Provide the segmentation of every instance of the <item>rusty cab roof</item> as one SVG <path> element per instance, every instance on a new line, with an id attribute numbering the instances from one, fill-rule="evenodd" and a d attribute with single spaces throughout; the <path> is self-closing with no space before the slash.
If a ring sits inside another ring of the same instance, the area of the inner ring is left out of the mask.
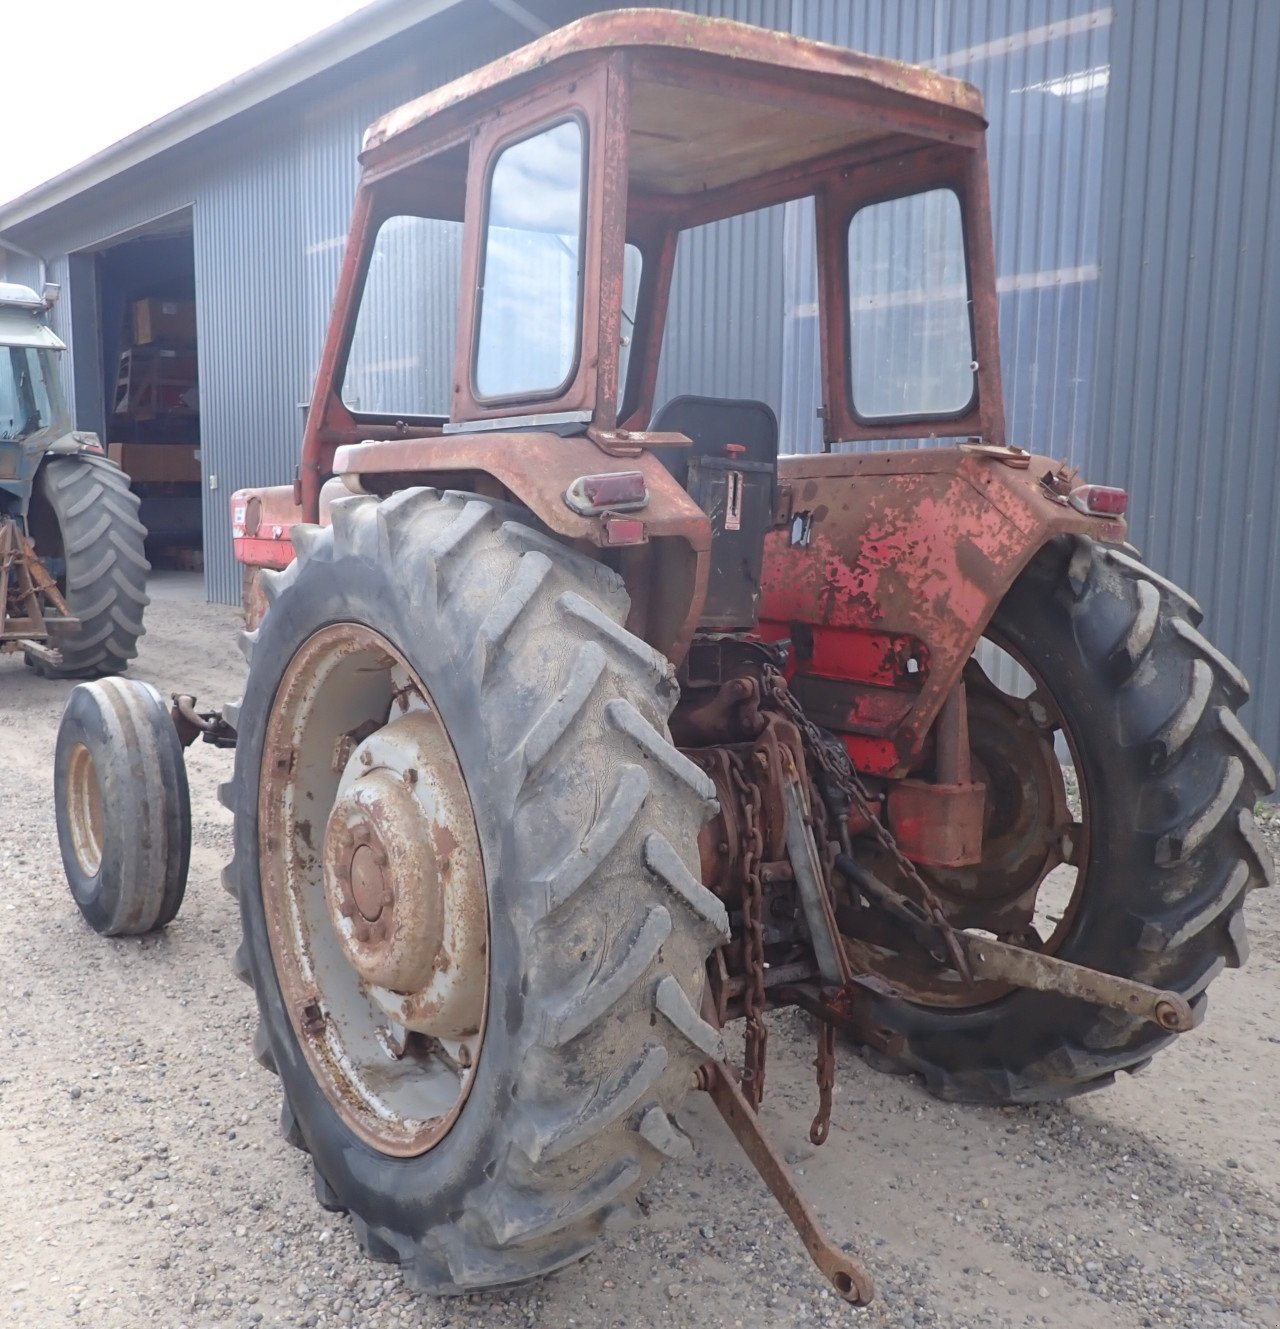
<path id="1" fill-rule="evenodd" d="M 732 21 L 652 9 L 629 9 L 587 16 L 384 115 L 365 132 L 362 160 L 372 170 L 433 144 L 455 139 L 461 131 L 533 90 L 624 53 L 631 68 L 630 187 L 649 195 L 692 196 L 851 153 L 865 160 L 882 142 L 890 152 L 917 142 L 967 143 L 979 139 L 985 126 L 981 94 L 973 85 L 926 69 Z"/>

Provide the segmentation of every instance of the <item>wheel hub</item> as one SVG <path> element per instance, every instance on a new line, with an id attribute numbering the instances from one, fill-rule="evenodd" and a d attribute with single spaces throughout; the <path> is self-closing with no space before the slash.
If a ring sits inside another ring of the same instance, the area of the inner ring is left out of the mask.
<path id="1" fill-rule="evenodd" d="M 325 852 L 326 882 L 334 924 L 345 947 L 348 960 L 366 982 L 399 993 L 411 993 L 426 983 L 441 942 L 441 918 L 445 906 L 438 868 L 430 847 L 430 828 L 425 808 L 414 798 L 394 772 L 380 769 L 360 774 L 334 806 L 328 821 Z"/>
<path id="2" fill-rule="evenodd" d="M 432 711 L 415 711 L 398 718 L 360 743 L 348 760 L 325 831 L 325 881 L 331 916 L 347 960 L 366 984 L 395 997 L 387 1003 L 398 1023 L 440 1038 L 468 1037 L 478 1031 L 483 1005 L 483 985 L 473 977 L 485 971 L 485 895 L 475 828 L 466 791 L 451 752 L 442 751 L 443 731 Z"/>
<path id="3" fill-rule="evenodd" d="M 475 818 L 462 770 L 438 709 L 423 682 L 389 641 L 363 624 L 333 623 L 318 629 L 297 648 L 282 677 L 264 735 L 259 800 L 259 859 L 264 913 L 280 996 L 311 1073 L 333 1109 L 356 1134 L 386 1156 L 410 1157 L 425 1153 L 447 1134 L 464 1106 L 482 1054 L 489 975 L 487 886 Z"/>

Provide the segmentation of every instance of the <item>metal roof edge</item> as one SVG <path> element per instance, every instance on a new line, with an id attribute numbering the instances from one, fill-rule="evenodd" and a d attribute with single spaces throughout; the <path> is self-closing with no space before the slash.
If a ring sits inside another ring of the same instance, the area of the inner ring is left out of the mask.
<path id="1" fill-rule="evenodd" d="M 450 9 L 474 0 L 377 0 L 257 66 L 146 125 L 107 148 L 0 207 L 0 234 L 23 224 L 98 184 L 294 87 L 321 72 Z"/>

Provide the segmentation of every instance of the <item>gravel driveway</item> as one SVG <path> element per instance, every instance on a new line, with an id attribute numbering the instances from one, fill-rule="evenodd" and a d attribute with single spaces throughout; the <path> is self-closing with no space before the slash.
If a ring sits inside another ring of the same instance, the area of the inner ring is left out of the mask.
<path id="1" fill-rule="evenodd" d="M 1280 891 L 1255 894 L 1247 908 L 1255 952 L 1247 968 L 1216 980 L 1208 1020 L 1133 1079 L 1061 1107 L 1009 1110 L 955 1108 L 930 1100 L 912 1080 L 884 1077 L 842 1053 L 830 1142 L 819 1152 L 806 1143 L 814 1102 L 811 1040 L 800 1017 L 774 1018 L 767 1122 L 831 1230 L 867 1258 L 880 1288 L 876 1304 L 856 1313 L 825 1292 L 793 1233 L 707 1102 L 693 1102 L 684 1119 L 699 1149 L 692 1165 L 668 1168 L 643 1196 L 641 1221 L 585 1262 L 525 1291 L 439 1302 L 408 1292 L 394 1271 L 363 1258 L 346 1221 L 315 1204 L 306 1159 L 277 1137 L 278 1083 L 251 1058 L 252 996 L 229 973 L 239 922 L 217 879 L 230 847 L 230 820 L 214 799 L 232 756 L 198 744 L 189 755 L 195 837 L 187 901 L 176 923 L 158 938 L 104 942 L 83 925 L 64 884 L 54 829 L 50 779 L 55 729 L 69 684 L 38 680 L 8 655 L 0 658 L 0 913 L 6 936 L 0 995 L 0 1324 L 29 1327 L 162 1325 L 567 1326 L 699 1325 L 1101 1326 L 1280 1327 Z M 215 702 L 240 692 L 234 611 L 198 602 L 181 578 L 158 582 L 135 676 Z"/>

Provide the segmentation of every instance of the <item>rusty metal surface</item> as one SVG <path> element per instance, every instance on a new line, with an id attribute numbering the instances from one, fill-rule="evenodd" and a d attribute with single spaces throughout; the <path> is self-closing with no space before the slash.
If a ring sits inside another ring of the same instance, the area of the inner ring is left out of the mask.
<path id="1" fill-rule="evenodd" d="M 835 1244 L 825 1231 L 815 1211 L 799 1191 L 793 1175 L 765 1132 L 759 1119 L 724 1063 L 712 1061 L 702 1067 L 703 1085 L 755 1168 L 795 1227 L 814 1263 L 843 1299 L 853 1305 L 867 1305 L 874 1297 L 874 1285 L 870 1275 L 862 1264 Z"/>
<path id="2" fill-rule="evenodd" d="M 951 447 L 894 453 L 786 457 L 780 460 L 780 477 L 792 490 L 793 524 L 767 536 L 761 615 L 765 635 L 794 638 L 797 623 L 811 634 L 798 644 L 793 670 L 844 682 L 850 691 L 843 727 L 859 768 L 876 775 L 903 776 L 918 762 L 927 735 L 999 601 L 1035 553 L 1057 534 L 1077 532 L 1114 543 L 1125 540 L 1124 522 L 1084 516 L 1050 493 L 1041 480 L 1059 464 L 1037 456 L 1026 469 Z M 920 643 L 920 652 L 903 662 L 891 658 L 879 672 L 851 673 L 847 664 L 859 638 L 906 639 Z M 804 526 L 802 543 L 792 543 L 799 522 Z"/>
<path id="3" fill-rule="evenodd" d="M 398 717 L 394 705 L 390 722 L 358 743 L 344 760 L 342 781 L 325 830 L 325 878 L 332 921 L 343 941 L 348 961 L 368 986 L 384 990 L 378 998 L 402 1027 L 449 1040 L 473 1039 L 480 1031 L 486 990 L 487 900 L 483 868 L 469 795 L 449 739 L 434 708 L 410 711 Z"/>
<path id="4" fill-rule="evenodd" d="M 933 867 L 927 874 L 955 926 L 979 927 L 1000 935 L 1019 933 L 1031 923 L 1041 882 L 1059 865 L 1075 866 L 1078 878 L 1088 857 L 1086 814 L 1077 822 L 1068 800 L 1063 771 L 1054 738 L 1066 721 L 1040 686 L 1030 697 L 1016 697 L 1001 691 L 989 678 L 974 659 L 966 667 L 971 763 L 987 789 L 980 861 L 969 867 Z M 1075 916 L 1069 904 L 1053 936 L 1041 940 L 1051 952 Z M 1088 782 L 1078 780 L 1082 805 L 1088 802 Z M 1079 879 L 1072 889 L 1072 901 L 1079 897 Z"/>
<path id="5" fill-rule="evenodd" d="M 622 48 L 645 49 L 654 56 L 690 61 L 706 77 L 736 73 L 749 66 L 775 77 L 795 71 L 842 88 L 844 97 L 884 100 L 900 107 L 954 122 L 983 117 L 981 94 L 971 85 L 926 69 L 731 21 L 665 11 L 639 9 L 588 16 L 388 113 L 366 130 L 363 145 L 365 159 L 377 161 L 377 149 L 449 112 L 480 113 L 522 80 L 548 77 L 547 69 L 557 62 L 599 55 Z"/>
<path id="6" fill-rule="evenodd" d="M 1054 957 L 986 937 L 961 932 L 962 943 L 975 977 L 1041 991 L 1058 993 L 1127 1015 L 1137 1016 L 1171 1032 L 1185 1032 L 1194 1027 L 1194 1015 L 1187 1000 L 1176 992 L 1163 990 L 1129 979 L 1107 974 Z"/>
<path id="7" fill-rule="evenodd" d="M 58 633 L 78 627 L 78 620 L 70 616 L 65 600 L 37 554 L 31 541 L 14 517 L 2 517 L 0 523 L 0 650 L 14 650 L 28 642 L 41 643 Z"/>
<path id="8" fill-rule="evenodd" d="M 290 526 L 303 520 L 301 507 L 296 500 L 293 487 L 285 485 L 239 490 L 233 494 L 230 505 L 232 536 L 236 558 L 244 566 L 279 570 L 287 567 L 295 555 L 289 537 Z"/>
<path id="9" fill-rule="evenodd" d="M 390 643 L 368 627 L 341 622 L 323 628 L 307 640 L 285 669 L 265 734 L 258 799 L 260 875 L 269 942 L 281 993 L 302 1052 L 327 1100 L 352 1131 L 383 1154 L 405 1157 L 420 1155 L 445 1136 L 465 1103 L 482 1048 L 488 981 L 488 909 L 483 866 L 470 802 L 451 743 L 424 685 Z"/>
<path id="10" fill-rule="evenodd" d="M 564 501 L 565 492 L 578 476 L 610 470 L 608 459 L 594 443 L 582 436 L 563 438 L 550 433 L 493 433 L 348 445 L 338 450 L 333 463 L 339 476 L 359 478 L 366 489 L 429 483 L 468 487 L 466 476 L 490 476 L 560 536 L 602 548 L 608 546 L 607 516 L 581 516 Z M 710 543 L 709 520 L 656 457 L 644 453 L 615 468 L 641 471 L 650 494 L 649 506 L 633 515 L 644 523 L 647 539 L 659 545 L 656 566 L 644 578 L 646 586 L 628 577 L 632 598 L 645 601 L 647 622 L 638 634 L 674 661 L 681 660 L 692 638 L 705 593 Z"/>
<path id="11" fill-rule="evenodd" d="M 951 868 L 970 866 L 982 862 L 986 791 L 982 784 L 945 784 L 907 778 L 893 782 L 887 792 L 888 823 L 903 852 L 914 862 L 922 866 Z"/>
<path id="12" fill-rule="evenodd" d="M 806 818 L 803 795 L 797 773 L 793 768 L 783 773 L 787 818 L 787 848 L 816 960 L 821 974 L 829 983 L 844 984 L 850 976 L 848 960 L 840 941 L 827 880 L 811 826 Z"/>

